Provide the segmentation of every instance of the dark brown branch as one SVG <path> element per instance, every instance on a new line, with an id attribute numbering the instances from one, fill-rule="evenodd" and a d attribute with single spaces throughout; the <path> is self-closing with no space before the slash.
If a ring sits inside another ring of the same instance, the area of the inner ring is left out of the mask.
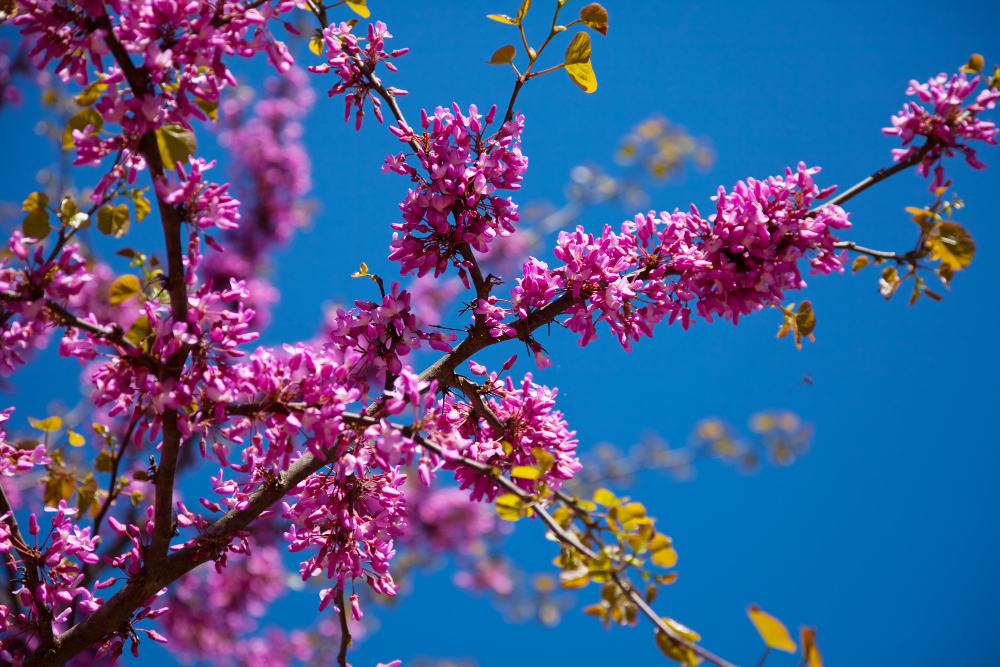
<path id="1" fill-rule="evenodd" d="M 172 506 L 178 454 L 182 437 L 178 424 L 177 410 L 165 409 L 162 418 L 162 437 L 161 452 L 155 479 L 154 532 L 144 567 L 149 571 L 161 566 L 166 557 L 172 532 Z M 187 321 L 188 296 L 183 262 L 184 250 L 181 236 L 183 221 L 180 211 L 156 195 L 163 231 L 167 259 L 166 290 L 170 297 L 172 318 L 175 323 Z M 147 71 L 136 67 L 115 33 L 108 17 L 106 13 L 96 21 L 105 32 L 105 41 L 127 80 L 134 96 L 141 99 L 152 88 Z M 164 178 L 164 167 L 155 134 L 147 131 L 140 139 L 138 148 L 142 152 L 154 181 Z M 167 360 L 164 378 L 179 378 L 189 352 L 187 346 L 183 346 Z"/>
<path id="2" fill-rule="evenodd" d="M 494 438 L 500 438 L 505 431 L 505 427 L 487 403 L 483 400 L 481 393 L 484 388 L 477 383 L 470 379 L 455 373 L 452 377 L 452 384 L 463 392 L 468 399 L 473 409 L 478 416 L 486 420 L 490 425 L 493 431 Z"/>
<path id="3" fill-rule="evenodd" d="M 919 163 L 934 144 L 934 139 L 928 138 L 927 142 L 915 153 L 908 158 L 888 168 L 880 169 L 865 179 L 826 202 L 811 210 L 810 214 L 814 214 L 826 206 L 841 205 L 870 187 L 891 176 Z"/>
<path id="4" fill-rule="evenodd" d="M 41 583 L 37 560 L 22 534 L 5 491 L 0 484 L 0 515 L 7 514 L 5 521 L 10 529 L 13 547 L 20 553 L 24 566 L 26 585 L 34 601 L 38 616 L 40 643 L 35 653 L 45 654 L 51 651 L 56 641 L 52 629 L 53 614 L 47 603 L 39 597 L 38 593 Z M 13 556 L 8 554 L 10 565 L 16 569 L 16 565 Z"/>
<path id="5" fill-rule="evenodd" d="M 344 593 L 342 589 L 338 589 L 335 598 L 335 603 L 339 610 L 340 627 L 341 629 L 340 646 L 337 658 L 337 662 L 340 667 L 350 667 L 347 661 L 347 648 L 352 644 L 352 639 L 347 620 L 347 611 L 344 599 Z"/>
<path id="6" fill-rule="evenodd" d="M 119 325 L 103 326 L 89 322 L 71 313 L 68 309 L 57 302 L 50 299 L 45 299 L 45 308 L 60 325 L 84 331 L 107 341 L 116 347 L 121 356 L 125 357 L 138 364 L 154 370 L 159 370 L 161 366 L 160 362 L 137 347 L 125 338 L 125 333 Z M 11 290 L 0 291 L 0 301 L 29 301 L 34 299 L 30 296 Z"/>

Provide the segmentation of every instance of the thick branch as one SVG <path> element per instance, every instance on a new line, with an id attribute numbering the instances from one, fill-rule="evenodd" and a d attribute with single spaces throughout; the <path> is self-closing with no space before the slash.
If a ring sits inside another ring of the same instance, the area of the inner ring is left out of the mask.
<path id="1" fill-rule="evenodd" d="M 172 506 L 178 454 L 182 435 L 178 425 L 177 410 L 165 409 L 162 418 L 163 437 L 155 481 L 154 518 L 154 532 L 144 568 L 154 570 L 160 567 L 166 557 L 172 532 Z M 173 322 L 186 322 L 188 302 L 183 261 L 184 250 L 181 236 L 183 219 L 179 210 L 167 203 L 157 193 L 157 201 L 163 230 L 167 261 L 166 290 L 170 297 Z M 141 98 L 152 92 L 148 74 L 135 66 L 127 52 L 115 34 L 109 18 L 106 13 L 98 19 L 99 26 L 105 30 L 105 41 L 127 80 L 135 98 Z M 148 132 L 140 138 L 139 146 L 154 181 L 165 178 L 164 167 L 154 132 Z M 185 345 L 167 360 L 165 378 L 179 378 L 188 354 L 188 349 Z"/>

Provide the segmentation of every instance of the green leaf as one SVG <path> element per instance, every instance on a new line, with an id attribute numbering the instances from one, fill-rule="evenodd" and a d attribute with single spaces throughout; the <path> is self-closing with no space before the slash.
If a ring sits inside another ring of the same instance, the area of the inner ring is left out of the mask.
<path id="1" fill-rule="evenodd" d="M 143 340 L 152 334 L 152 328 L 146 315 L 141 315 L 130 327 L 126 333 L 125 338 L 136 346 L 140 346 Z"/>
<path id="2" fill-rule="evenodd" d="M 110 291 L 110 301 L 112 305 L 117 305 L 126 301 L 140 293 L 141 289 L 140 281 L 135 275 L 129 274 L 125 274 L 116 279 L 111 286 Z"/>
<path id="3" fill-rule="evenodd" d="M 97 80 L 87 85 L 75 99 L 76 104 L 82 107 L 91 107 L 107 89 L 108 85 L 101 80 Z"/>
<path id="4" fill-rule="evenodd" d="M 97 226 L 99 231 L 104 234 L 112 236 L 116 238 L 120 238 L 126 234 L 130 227 L 130 214 L 128 208 L 125 204 L 120 204 L 116 206 L 106 205 L 101 207 L 97 213 Z"/>
<path id="5" fill-rule="evenodd" d="M 366 0 L 346 0 L 345 4 L 353 11 L 363 18 L 369 18 L 370 12 L 366 5 Z"/>
<path id="6" fill-rule="evenodd" d="M 510 521 L 516 521 L 522 517 L 523 501 L 517 494 L 511 493 L 506 493 L 497 497 L 496 502 L 496 508 L 499 518 Z"/>
<path id="7" fill-rule="evenodd" d="M 522 0 L 522 1 L 514 20 L 519 25 L 521 24 L 526 15 L 530 8 L 531 4 L 531 0 Z"/>
<path id="8" fill-rule="evenodd" d="M 91 108 L 85 108 L 72 115 L 68 120 L 64 130 L 62 140 L 64 149 L 69 149 L 73 147 L 74 143 L 72 134 L 74 130 L 78 130 L 83 131 L 89 125 L 93 127 L 89 134 L 94 135 L 100 131 L 103 125 L 103 119 L 100 113 Z"/>
<path id="9" fill-rule="evenodd" d="M 195 153 L 197 149 L 196 137 L 193 132 L 178 124 L 167 124 L 156 131 L 157 142 L 165 169 L 176 169 L 178 163 L 187 163 L 189 157 Z"/>
<path id="10" fill-rule="evenodd" d="M 503 14 L 491 14 L 486 17 L 493 20 L 499 22 L 512 25 L 517 25 L 517 21 L 511 17 L 507 15 Z"/>
<path id="11" fill-rule="evenodd" d="M 44 208 L 36 208 L 29 211 L 22 222 L 22 231 L 25 237 L 39 240 L 43 239 L 48 235 L 52 228 L 49 222 L 50 215 L 48 210 Z"/>
<path id="12" fill-rule="evenodd" d="M 39 420 L 35 418 L 28 417 L 29 424 L 36 428 L 45 432 L 55 432 L 62 428 L 62 419 L 57 416 L 51 416 L 43 420 Z"/>
<path id="13" fill-rule="evenodd" d="M 506 45 L 497 49 L 493 54 L 488 64 L 499 65 L 511 63 L 516 53 L 516 48 L 512 45 Z"/>
<path id="14" fill-rule="evenodd" d="M 939 259 L 956 271 L 967 267 L 972 260 L 976 252 L 976 243 L 971 234 L 960 224 L 950 221 L 938 223 L 934 232 L 927 240 L 931 250 L 930 259 Z"/>
<path id="15" fill-rule="evenodd" d="M 584 24 L 605 36 L 607 35 L 608 21 L 608 14 L 605 8 L 598 3 L 592 3 L 582 8 L 580 12 L 580 19 Z"/>

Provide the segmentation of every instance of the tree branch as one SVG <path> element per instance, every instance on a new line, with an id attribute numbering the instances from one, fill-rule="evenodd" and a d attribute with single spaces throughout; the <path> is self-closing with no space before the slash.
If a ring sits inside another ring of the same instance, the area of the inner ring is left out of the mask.
<path id="1" fill-rule="evenodd" d="M 5 491 L 0 483 L 0 515 L 6 515 L 5 521 L 10 529 L 13 546 L 21 555 L 24 568 L 27 587 L 34 601 L 38 616 L 38 621 L 40 640 L 36 653 L 50 653 L 55 643 L 55 639 L 52 627 L 53 615 L 48 605 L 39 595 L 41 583 L 37 561 L 22 534 Z M 16 569 L 16 565 L 12 555 L 8 555 L 10 565 Z"/>

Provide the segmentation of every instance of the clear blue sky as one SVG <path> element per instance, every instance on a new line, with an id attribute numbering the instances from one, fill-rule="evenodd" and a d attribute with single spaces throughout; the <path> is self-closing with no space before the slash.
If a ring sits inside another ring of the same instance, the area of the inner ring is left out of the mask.
<path id="1" fill-rule="evenodd" d="M 745 476 L 715 463 L 704 464 L 690 483 L 647 474 L 630 493 L 645 501 L 678 548 L 680 580 L 658 598 L 656 608 L 701 632 L 708 648 L 741 664 L 755 664 L 761 646 L 743 611 L 755 601 L 793 628 L 814 624 L 828 665 L 985 664 L 996 660 L 992 637 L 1000 620 L 995 555 L 1000 547 L 996 376 L 1000 367 L 995 331 L 1000 321 L 989 300 L 1000 263 L 1000 240 L 995 211 L 1000 149 L 980 154 L 992 168 L 980 173 L 954 162 L 955 191 L 968 202 L 957 217 L 977 238 L 979 253 L 942 303 L 883 302 L 872 268 L 855 275 L 810 278 L 808 293 L 820 317 L 815 342 L 802 350 L 774 337 L 779 321 L 773 310 L 730 324 L 666 328 L 627 355 L 606 334 L 585 350 L 561 330 L 546 342 L 556 364 L 537 379 L 561 387 L 560 404 L 585 447 L 606 439 L 628 447 L 648 427 L 679 445 L 697 420 L 714 414 L 741 425 L 750 413 L 767 408 L 792 408 L 817 426 L 813 449 L 791 467 Z M 570 167 L 588 159 L 608 163 L 619 136 L 653 111 L 713 139 L 719 157 L 713 172 L 653 191 L 653 208 L 671 209 L 695 202 L 706 211 L 718 184 L 777 173 L 801 160 L 824 167 L 822 182 L 848 186 L 885 164 L 896 142 L 878 131 L 902 105 L 908 80 L 955 70 L 974 50 L 1000 62 L 1000 5 L 991 2 L 671 3 L 609 1 L 610 35 L 593 39 L 593 61 L 600 87 L 586 96 L 560 72 L 530 82 L 517 102 L 528 120 L 523 146 L 531 161 L 518 202 L 547 198 L 558 202 Z M 324 203 L 313 226 L 277 257 L 277 284 L 284 296 L 265 341 L 273 343 L 309 338 L 319 321 L 322 301 L 355 298 L 364 287 L 348 277 L 362 259 L 384 276 L 394 273 L 384 257 L 406 179 L 379 173 L 384 154 L 398 149 L 394 138 L 369 117 L 361 134 L 342 124 L 342 102 L 321 92 L 306 131 L 314 163 L 314 195 Z M 383 628 L 351 656 L 356 665 L 419 655 L 475 657 L 480 666 L 649 664 L 661 660 L 648 625 L 605 632 L 596 621 L 574 609 L 557 629 L 505 624 L 486 598 L 469 599 L 440 573 L 418 580 L 415 592 L 391 612 L 378 611 Z M 439 104 L 506 104 L 512 83 L 510 70 L 483 65 L 495 48 L 515 41 L 516 29 L 485 20 L 487 12 L 515 12 L 517 2 L 428 4 L 370 0 L 374 17 L 388 22 L 396 46 L 410 47 L 391 83 L 412 92 L 400 101 L 410 117 Z M 855 228 L 845 237 L 876 248 L 905 249 L 915 240 L 904 206 L 928 204 L 927 182 L 907 172 L 849 202 Z M 33 173 L 52 156 L 31 130 L 35 106 L 6 111 L 0 199 L 18 200 L 34 188 Z M 49 355 L 16 378 L 18 418 L 41 411 L 52 395 L 75 395 L 76 364 Z M 510 543 L 512 555 L 527 570 L 544 570 L 555 552 L 538 525 L 522 521 Z M 275 607 L 282 619 L 310 619 L 315 598 L 293 597 Z M 584 222 L 592 231 L 625 218 L 619 209 L 590 211 Z M 528 17 L 540 35 L 552 3 L 539 1 Z M 577 609 L 598 597 L 594 586 L 577 593 Z M 154 239 L 152 218 L 136 238 Z M 783 667 L 792 660 L 779 654 L 767 664 Z"/>

